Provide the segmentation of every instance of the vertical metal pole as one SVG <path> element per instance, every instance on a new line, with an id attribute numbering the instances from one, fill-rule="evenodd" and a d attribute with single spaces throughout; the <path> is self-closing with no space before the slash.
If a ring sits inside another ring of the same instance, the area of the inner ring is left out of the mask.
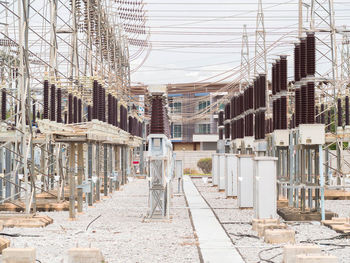
<path id="1" fill-rule="evenodd" d="M 92 159 L 93 161 L 92 154 L 92 145 L 90 142 L 88 145 L 88 180 L 90 184 L 90 192 L 88 194 L 88 205 L 91 206 L 93 205 L 93 201 L 92 194 L 93 190 L 92 183 L 92 176 L 93 170 Z"/>
<path id="2" fill-rule="evenodd" d="M 108 179 L 107 175 L 108 171 L 107 172 L 108 168 L 108 162 L 107 164 L 108 156 L 108 145 L 106 144 L 104 144 L 104 196 L 108 196 Z"/>
<path id="3" fill-rule="evenodd" d="M 78 143 L 77 147 L 78 155 L 78 181 L 78 185 L 82 185 L 83 181 L 84 166 L 83 155 L 83 143 Z M 82 188 L 78 188 L 77 191 L 77 197 L 78 205 L 77 210 L 80 214 L 83 210 L 83 190 Z"/>
<path id="4" fill-rule="evenodd" d="M 70 192 L 69 199 L 69 218 L 71 219 L 75 219 L 76 216 L 75 211 L 75 166 L 75 143 L 70 143 L 70 147 L 69 166 L 70 166 L 69 171 L 69 188 Z"/>
<path id="5" fill-rule="evenodd" d="M 310 148 L 308 149 L 307 150 L 307 160 L 308 170 L 307 168 L 308 173 L 307 182 L 310 184 L 312 181 L 312 152 Z M 312 188 L 309 188 L 308 191 L 308 205 L 311 210 L 312 207 Z"/>
<path id="6" fill-rule="evenodd" d="M 325 220 L 325 214 L 324 197 L 324 182 L 323 165 L 323 158 L 322 145 L 319 145 L 319 166 L 320 178 L 321 196 L 321 219 L 324 220 Z"/>
<path id="7" fill-rule="evenodd" d="M 6 167 L 5 173 L 8 174 L 5 178 L 6 178 L 5 185 L 5 198 L 9 198 L 11 195 L 11 186 L 9 181 L 11 178 L 11 173 L 10 175 L 11 169 L 11 152 L 7 149 L 5 149 L 5 153 Z"/>
<path id="8" fill-rule="evenodd" d="M 288 206 L 291 207 L 293 206 L 293 199 L 294 187 L 293 189 L 295 179 L 294 176 L 294 149 L 293 138 L 293 134 L 294 133 L 290 132 L 289 137 L 289 170 L 290 174 L 289 175 L 289 185 L 290 187 L 288 193 Z"/>
<path id="9" fill-rule="evenodd" d="M 96 173 L 97 179 L 95 187 L 96 189 L 96 201 L 100 201 L 100 150 L 99 143 L 96 143 Z"/>

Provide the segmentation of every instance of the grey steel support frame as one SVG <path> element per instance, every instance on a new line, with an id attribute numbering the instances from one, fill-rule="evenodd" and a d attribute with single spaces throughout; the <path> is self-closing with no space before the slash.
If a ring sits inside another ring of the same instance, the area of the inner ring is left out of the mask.
<path id="1" fill-rule="evenodd" d="M 74 219 L 76 218 L 75 203 L 75 190 L 76 186 L 75 181 L 75 143 L 70 143 L 69 156 L 69 202 L 69 217 L 70 219 Z"/>
<path id="2" fill-rule="evenodd" d="M 108 144 L 104 144 L 104 185 L 103 189 L 104 193 L 104 196 L 108 196 L 108 150 L 109 146 Z"/>
<path id="3" fill-rule="evenodd" d="M 100 147 L 99 143 L 96 143 L 96 157 L 95 155 L 96 163 L 96 178 L 97 176 L 95 187 L 95 195 L 96 201 L 100 201 Z"/>
<path id="4" fill-rule="evenodd" d="M 84 184 L 83 183 L 84 168 L 83 153 L 83 143 L 78 143 L 77 146 L 78 164 L 77 170 L 78 172 L 77 184 L 80 185 Z M 83 190 L 82 188 L 78 188 L 77 191 L 77 204 L 78 204 L 77 208 L 77 212 L 79 213 L 83 212 Z"/>
<path id="5" fill-rule="evenodd" d="M 93 204 L 93 184 L 92 180 L 93 168 L 93 147 L 92 143 L 89 142 L 88 145 L 88 181 L 90 184 L 90 191 L 87 196 L 88 202 L 88 206 L 92 206 Z"/>

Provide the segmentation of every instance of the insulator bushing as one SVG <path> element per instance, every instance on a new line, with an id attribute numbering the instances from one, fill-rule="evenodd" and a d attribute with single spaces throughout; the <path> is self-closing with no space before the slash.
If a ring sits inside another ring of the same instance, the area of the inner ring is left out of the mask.
<path id="1" fill-rule="evenodd" d="M 276 95 L 275 79 L 276 69 L 276 65 L 274 62 L 272 66 L 271 77 L 272 93 L 272 95 Z"/>
<path id="2" fill-rule="evenodd" d="M 48 119 L 49 117 L 49 84 L 48 80 L 44 80 L 44 84 L 43 97 L 44 106 L 43 107 L 43 117 L 44 119 Z"/>
<path id="3" fill-rule="evenodd" d="M 301 105 L 301 92 L 300 88 L 297 88 L 295 91 L 295 126 L 298 127 L 301 122 L 301 110 L 302 112 Z"/>
<path id="4" fill-rule="evenodd" d="M 265 108 L 266 106 L 266 76 L 265 74 L 261 74 L 259 75 L 260 85 L 260 102 L 259 107 L 261 107 Z"/>
<path id="5" fill-rule="evenodd" d="M 345 98 L 345 125 L 348 126 L 349 124 L 349 98 L 347 95 Z"/>
<path id="6" fill-rule="evenodd" d="M 306 65 L 307 69 L 307 75 L 310 76 L 314 76 L 315 74 L 315 63 L 316 59 L 315 46 L 315 34 L 312 32 L 307 32 L 306 43 L 307 57 L 307 61 Z"/>
<path id="7" fill-rule="evenodd" d="M 253 90 L 253 86 L 249 86 L 248 91 L 249 102 L 248 109 L 254 109 L 254 97 Z"/>
<path id="8" fill-rule="evenodd" d="M 319 109 L 317 105 L 315 108 L 316 119 L 316 123 L 320 123 Z"/>
<path id="9" fill-rule="evenodd" d="M 325 124 L 325 111 L 324 113 L 325 109 L 324 104 L 321 104 L 321 109 L 320 118 L 321 116 L 320 120 L 322 124 Z"/>
<path id="10" fill-rule="evenodd" d="M 283 91 L 287 91 L 287 57 L 285 56 L 280 56 L 280 90 Z"/>
<path id="11" fill-rule="evenodd" d="M 112 124 L 113 120 L 112 122 L 112 96 L 109 92 L 108 97 L 108 124 Z"/>
<path id="12" fill-rule="evenodd" d="M 81 99 L 78 99 L 78 123 L 81 123 L 82 121 L 82 103 Z"/>
<path id="13" fill-rule="evenodd" d="M 219 140 L 223 140 L 223 129 L 219 129 Z"/>
<path id="14" fill-rule="evenodd" d="M 307 54 L 306 47 L 306 40 L 305 38 L 301 38 L 300 41 L 300 78 L 302 79 L 306 77 L 307 75 L 306 65 L 307 61 L 307 57 L 306 52 Z"/>
<path id="15" fill-rule="evenodd" d="M 227 123 L 225 125 L 225 139 L 229 139 L 230 137 L 230 125 L 231 124 Z"/>
<path id="16" fill-rule="evenodd" d="M 68 97 L 68 122 L 69 124 L 73 123 L 73 98 L 72 94 L 69 94 Z"/>
<path id="17" fill-rule="evenodd" d="M 301 108 L 300 106 L 301 112 L 301 119 L 300 124 L 306 124 L 307 122 L 308 113 L 307 106 L 307 85 L 302 85 L 301 88 L 301 93 L 300 91 L 301 99 Z"/>
<path id="18" fill-rule="evenodd" d="M 92 110 L 92 119 L 98 119 L 98 107 L 99 89 L 97 80 L 94 80 L 93 83 L 93 96 L 92 103 L 93 101 Z"/>
<path id="19" fill-rule="evenodd" d="M 230 101 L 230 115 L 231 119 L 234 118 L 234 97 L 232 97 Z"/>
<path id="20" fill-rule="evenodd" d="M 343 111 L 342 113 L 342 105 L 341 100 L 339 97 L 337 100 L 337 107 L 338 125 L 336 126 L 341 127 L 343 126 L 342 115 Z"/>
<path id="21" fill-rule="evenodd" d="M 308 82 L 307 85 L 307 122 L 308 124 L 312 124 L 315 123 L 315 87 L 314 82 Z"/>
<path id="22" fill-rule="evenodd" d="M 258 82 L 256 78 L 254 81 L 253 90 L 254 88 L 253 96 L 254 94 L 254 109 L 257 109 L 258 107 Z"/>
<path id="23" fill-rule="evenodd" d="M 219 120 L 218 124 L 219 126 L 223 126 L 224 122 L 224 116 L 223 118 L 224 113 L 225 112 L 221 111 L 219 113 Z"/>
<path id="24" fill-rule="evenodd" d="M 275 81 L 275 87 L 276 93 L 279 93 L 280 91 L 280 61 L 278 61 L 280 60 L 276 61 L 276 66 Z"/>
<path id="25" fill-rule="evenodd" d="M 76 123 L 78 122 L 78 107 L 77 98 L 75 95 L 73 98 L 73 122 Z"/>
<path id="26" fill-rule="evenodd" d="M 88 121 L 90 122 L 92 119 L 92 109 L 91 105 L 88 105 L 87 108 L 87 113 Z"/>
<path id="27" fill-rule="evenodd" d="M 118 101 L 115 97 L 114 107 L 115 105 L 115 126 L 117 127 L 121 127 L 119 126 L 120 124 L 118 122 L 118 110 L 119 104 L 118 106 Z"/>
<path id="28" fill-rule="evenodd" d="M 227 103 L 225 106 L 225 120 L 229 120 L 230 118 L 230 103 Z"/>
<path id="29" fill-rule="evenodd" d="M 2 100 L 1 109 L 1 118 L 4 122 L 6 120 L 6 116 L 7 110 L 6 112 L 7 105 L 7 101 L 6 94 L 7 96 L 6 90 L 4 87 L 2 90 L 1 102 Z"/>
<path id="30" fill-rule="evenodd" d="M 62 123 L 62 93 L 61 88 L 57 88 L 57 115 L 56 120 L 58 123 Z"/>
<path id="31" fill-rule="evenodd" d="M 264 139 L 265 137 L 265 113 L 263 110 L 260 114 L 260 139 Z"/>
<path id="32" fill-rule="evenodd" d="M 102 91 L 102 99 L 101 97 L 102 105 L 102 121 L 105 122 L 106 122 L 106 95 L 105 88 L 103 88 Z"/>
<path id="33" fill-rule="evenodd" d="M 56 115 L 56 89 L 54 84 L 51 85 L 50 104 L 50 119 L 51 121 L 55 121 Z"/>
<path id="34" fill-rule="evenodd" d="M 64 123 L 67 124 L 68 120 L 68 115 L 66 111 L 64 114 Z"/>
<path id="35" fill-rule="evenodd" d="M 276 124 L 275 129 L 281 129 L 281 115 L 282 117 L 281 112 L 281 100 L 279 97 L 276 101 Z"/>
<path id="36" fill-rule="evenodd" d="M 277 112 L 276 114 L 277 106 L 277 100 L 273 100 L 272 109 L 273 113 L 272 120 L 272 129 L 273 131 L 277 129 Z"/>
<path id="37" fill-rule="evenodd" d="M 37 101 L 33 100 L 32 109 L 32 123 L 35 123 L 36 121 L 36 102 Z"/>
<path id="38" fill-rule="evenodd" d="M 131 135 L 133 132 L 133 127 L 132 122 L 133 118 L 130 116 L 128 118 L 128 131 Z"/>
<path id="39" fill-rule="evenodd" d="M 281 114 L 280 119 L 280 129 L 287 129 L 287 98 L 284 96 L 283 95 L 280 99 L 280 110 Z"/>
<path id="40" fill-rule="evenodd" d="M 104 111 L 103 106 L 104 108 L 103 101 L 103 88 L 101 84 L 99 84 L 98 87 L 99 92 L 98 103 L 98 119 L 101 121 L 103 121 L 103 115 Z"/>
<path id="41" fill-rule="evenodd" d="M 300 44 L 296 44 L 294 48 L 294 78 L 295 82 L 300 81 Z"/>
<path id="42" fill-rule="evenodd" d="M 326 128 L 327 132 L 329 132 L 331 131 L 331 124 L 330 126 L 331 122 L 331 112 L 330 108 L 327 112 L 328 117 L 327 120 L 327 130 Z"/>

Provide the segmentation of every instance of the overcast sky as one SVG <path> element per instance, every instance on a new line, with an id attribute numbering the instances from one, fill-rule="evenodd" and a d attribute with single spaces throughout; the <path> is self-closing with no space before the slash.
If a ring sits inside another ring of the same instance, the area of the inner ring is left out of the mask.
<path id="1" fill-rule="evenodd" d="M 258 5 L 256 0 L 233 0 L 229 1 L 203 0 L 144 0 L 147 19 L 147 25 L 151 33 L 150 40 L 152 48 L 143 65 L 131 75 L 132 84 L 142 83 L 147 84 L 161 84 L 206 81 L 216 81 L 220 80 L 228 82 L 237 79 L 241 56 L 241 40 L 243 25 L 246 24 L 249 38 L 250 58 L 254 58 L 256 17 Z M 266 43 L 267 48 L 277 41 L 277 46 L 268 52 L 268 70 L 270 70 L 272 61 L 279 55 L 283 54 L 292 55 L 294 42 L 297 41 L 298 27 L 298 0 L 287 1 L 281 0 L 267 0 L 262 2 L 265 19 Z M 334 1 L 336 20 L 336 24 L 339 28 L 346 24 L 350 29 L 350 0 Z M 131 69 L 138 67 L 146 57 L 146 50 L 141 57 L 131 62 Z M 288 58 L 289 74 L 290 79 L 293 75 L 293 56 Z M 308 27 L 307 18 L 307 10 L 304 6 L 304 26 Z M 340 46 L 342 36 L 338 34 L 338 42 Z M 131 47 L 131 53 L 136 49 Z M 255 65 L 251 65 L 252 70 Z M 212 77 L 221 74 L 217 77 Z"/>

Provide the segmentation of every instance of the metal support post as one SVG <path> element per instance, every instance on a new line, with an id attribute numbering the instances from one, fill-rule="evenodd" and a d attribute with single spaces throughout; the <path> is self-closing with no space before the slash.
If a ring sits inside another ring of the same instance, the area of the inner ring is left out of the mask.
<path id="1" fill-rule="evenodd" d="M 69 199 L 69 217 L 70 219 L 74 219 L 76 218 L 75 209 L 75 143 L 70 143 L 70 147 L 69 166 L 69 188 L 70 192 Z"/>
<path id="2" fill-rule="evenodd" d="M 108 145 L 106 144 L 104 144 L 104 189 L 103 187 L 104 191 L 104 196 L 108 196 L 108 161 L 107 163 L 108 159 Z"/>
<path id="3" fill-rule="evenodd" d="M 93 158 L 92 157 L 92 145 L 90 142 L 88 145 L 88 180 L 90 184 L 90 192 L 88 194 L 88 205 L 91 206 L 93 205 L 93 200 L 92 196 L 93 192 L 93 189 L 92 184 L 93 186 L 92 179 L 93 169 L 92 162 Z"/>
<path id="4" fill-rule="evenodd" d="M 84 166 L 83 157 L 83 143 L 79 143 L 77 146 L 78 156 L 78 176 L 77 181 L 78 185 L 82 185 L 83 183 Z M 78 188 L 77 191 L 77 201 L 78 205 L 77 209 L 78 213 L 81 213 L 83 210 L 83 190 L 82 188 Z"/>

